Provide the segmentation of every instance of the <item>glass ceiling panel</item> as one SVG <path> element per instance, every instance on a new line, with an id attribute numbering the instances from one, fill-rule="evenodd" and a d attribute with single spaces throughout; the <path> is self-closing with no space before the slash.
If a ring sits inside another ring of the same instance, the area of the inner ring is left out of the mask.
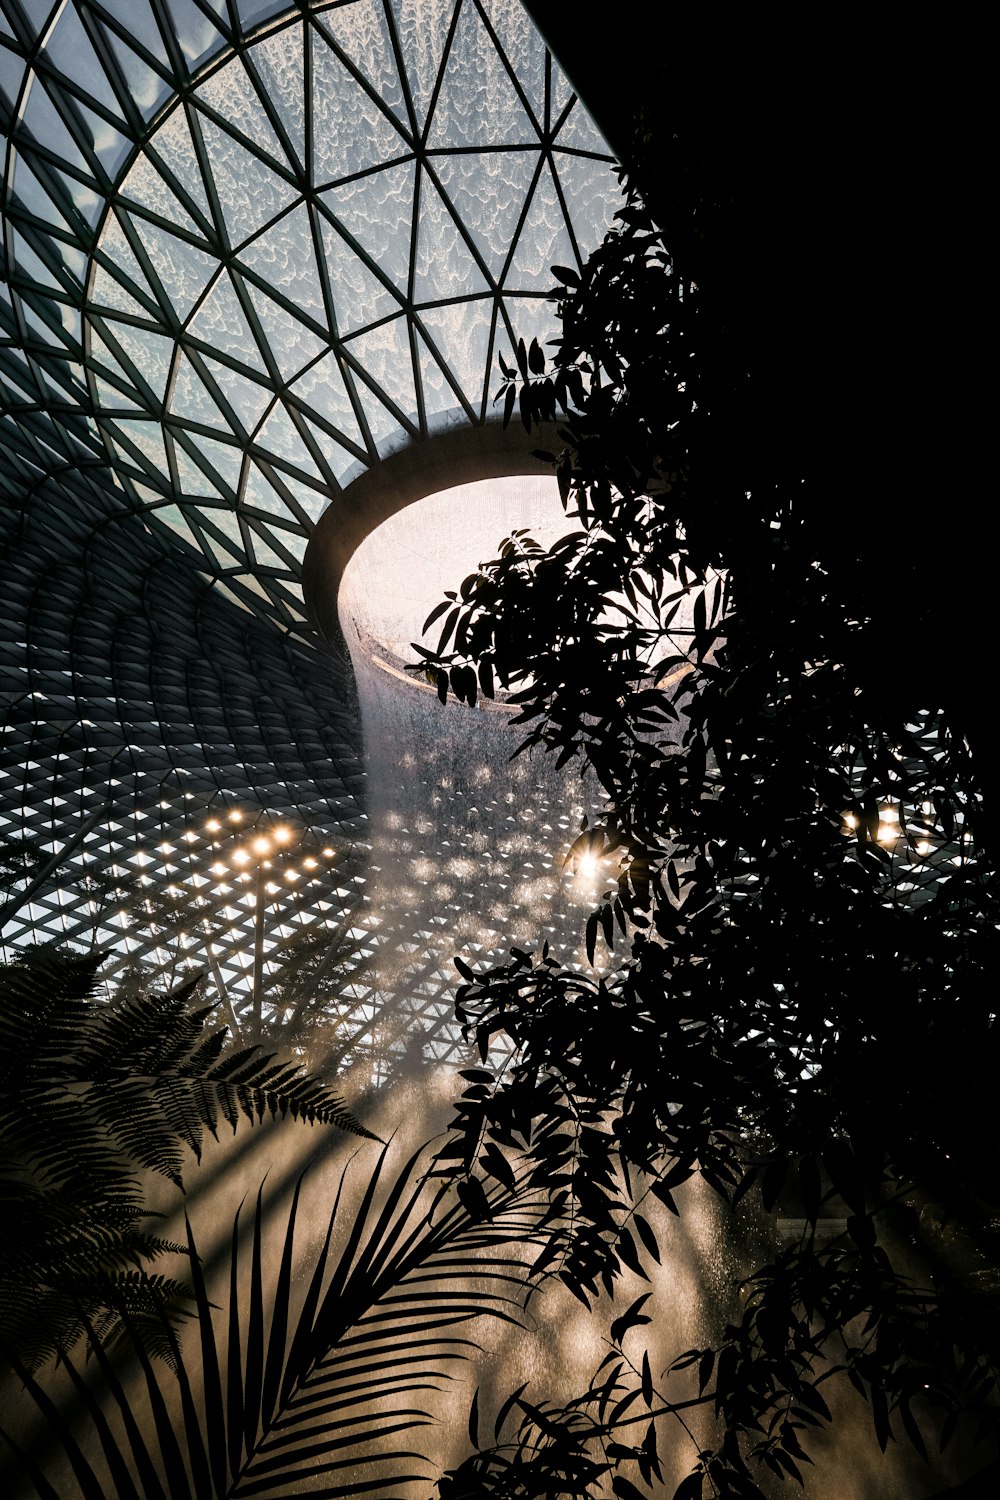
<path id="1" fill-rule="evenodd" d="M 532 195 L 529 211 L 525 217 L 505 283 L 512 290 L 547 290 L 552 286 L 551 266 L 556 265 L 575 267 L 576 256 L 568 231 L 562 207 L 550 167 L 545 163 Z"/>
<path id="2" fill-rule="evenodd" d="M 200 451 L 225 483 L 234 493 L 238 491 L 243 463 L 241 448 L 216 441 L 208 436 L 198 435 L 191 435 L 189 439 Z M 175 441 L 175 449 L 179 449 L 181 445 Z"/>
<path id="3" fill-rule="evenodd" d="M 336 353 L 330 352 L 304 372 L 289 389 L 289 394 L 301 402 L 306 409 L 323 418 L 361 448 L 365 446 L 344 377 Z"/>
<path id="4" fill-rule="evenodd" d="M 108 26 L 101 25 L 100 29 L 106 43 L 111 49 L 121 69 L 132 100 L 139 108 L 142 114 L 147 117 L 169 98 L 171 91 L 170 81 L 152 68 L 118 33 Z M 136 13 L 141 12 L 142 6 L 136 5 Z"/>
<path id="5" fill-rule="evenodd" d="M 44 59 L 116 115 L 121 116 L 121 108 L 116 94 L 96 54 L 78 13 L 71 4 L 63 8 L 58 22 L 46 42 Z"/>
<path id="6" fill-rule="evenodd" d="M 409 162 L 386 168 L 380 172 L 331 187 L 322 194 L 320 202 L 333 214 L 385 277 L 404 295 L 408 295 L 415 163 Z"/>
<path id="7" fill-rule="evenodd" d="M 269 346 L 284 380 L 288 381 L 321 352 L 324 346 L 322 340 L 307 328 L 284 307 L 265 294 L 250 282 L 246 284 Z"/>
<path id="8" fill-rule="evenodd" d="M 168 298 L 179 320 L 184 321 L 206 287 L 216 268 L 215 258 L 208 252 L 199 249 L 158 226 L 136 215 L 131 220 L 146 251 L 153 271 L 158 279 L 160 299 Z"/>
<path id="9" fill-rule="evenodd" d="M 306 162 L 305 128 L 304 27 L 300 24 L 284 28 L 261 41 L 249 55 L 269 98 L 281 116 L 282 122 L 301 163 Z"/>
<path id="10" fill-rule="evenodd" d="M 196 236 L 198 232 L 196 226 L 149 156 L 139 158 L 124 179 L 121 189 L 122 197 Z"/>
<path id="11" fill-rule="evenodd" d="M 505 0 L 485 0 L 484 11 L 507 58 L 512 61 L 534 117 L 539 126 L 544 128 L 546 123 L 545 100 L 548 55 L 545 48 L 539 46 L 533 24 L 526 10 Z"/>
<path id="12" fill-rule="evenodd" d="M 317 187 L 374 168 L 409 151 L 410 147 L 393 122 L 357 81 L 317 30 L 311 31 L 313 75 L 312 105 L 313 123 L 313 173 Z"/>
<path id="13" fill-rule="evenodd" d="M 198 100 L 223 117 L 229 127 L 260 148 L 265 154 L 282 167 L 288 166 L 287 158 L 268 119 L 259 96 L 243 64 L 242 57 L 237 57 L 209 78 L 198 90 Z"/>
<path id="14" fill-rule="evenodd" d="M 422 178 L 416 251 L 413 296 L 416 303 L 451 300 L 487 293 L 490 287 L 455 219 L 441 198 L 429 175 L 425 173 Z"/>
<path id="15" fill-rule="evenodd" d="M 181 184 L 207 219 L 211 221 L 211 211 L 187 119 L 183 108 L 178 107 L 173 110 L 159 127 L 149 144 L 155 154 L 160 157 L 167 168 Z"/>
<path id="16" fill-rule="evenodd" d="M 400 310 L 400 300 L 357 255 L 340 233 L 328 221 L 322 224 L 322 238 L 329 282 L 337 291 L 337 321 L 339 333 L 345 336 L 381 320 L 396 315 Z"/>
<path id="17" fill-rule="evenodd" d="M 185 59 L 193 67 L 219 48 L 224 41 L 224 35 L 191 0 L 166 0 L 173 23 L 174 35 Z"/>
<path id="18" fill-rule="evenodd" d="M 221 353 L 229 355 L 262 375 L 266 379 L 265 368 L 260 351 L 228 273 L 223 270 L 190 321 L 188 328 L 191 335 Z"/>
<path id="19" fill-rule="evenodd" d="M 314 251 L 309 212 L 305 203 L 300 203 L 240 252 L 240 259 L 242 264 L 278 291 L 286 299 L 321 324 L 326 321 L 325 303 Z"/>
<path id="20" fill-rule="evenodd" d="M 445 361 L 474 409 L 480 408 L 484 376 L 490 367 L 489 348 L 494 305 L 492 299 L 453 304 L 421 310 L 420 323 L 427 332 L 439 358 Z"/>
<path id="21" fill-rule="evenodd" d="M 461 8 L 445 67 L 428 137 L 429 147 L 458 146 L 481 149 L 485 146 L 538 143 L 537 129 L 524 108 L 512 81 L 505 61 L 495 48 L 479 11 L 474 4 L 465 4 Z"/>
<path id="22" fill-rule="evenodd" d="M 353 4 L 329 11 L 317 20 L 318 27 L 359 70 L 384 107 L 391 111 L 402 128 L 408 128 L 409 120 L 381 0 L 354 0 Z"/>
<path id="23" fill-rule="evenodd" d="M 294 189 L 228 133 L 206 117 L 201 117 L 201 129 L 230 244 L 236 246 L 256 234 L 264 225 L 295 200 Z"/>
<path id="24" fill-rule="evenodd" d="M 110 332 L 120 345 L 124 353 L 140 373 L 156 397 L 163 399 L 174 351 L 174 345 L 168 338 L 151 330 L 120 322 L 113 322 L 108 325 Z"/>
<path id="25" fill-rule="evenodd" d="M 264 411 L 273 399 L 273 392 L 213 358 L 205 357 L 205 366 L 247 432 L 251 432 L 256 426 Z M 188 415 L 181 407 L 174 413 L 183 421 Z"/>
<path id="26" fill-rule="evenodd" d="M 557 140 L 560 147 L 569 148 L 600 154 L 605 153 L 606 147 L 594 122 L 578 100 L 566 118 L 558 133 Z"/>
<path id="27" fill-rule="evenodd" d="M 483 152 L 472 155 L 431 157 L 431 165 L 457 217 L 469 231 L 491 274 L 498 279 L 511 249 L 519 222 L 538 164 L 538 153 L 519 152 Z"/>
<path id="28" fill-rule="evenodd" d="M 418 128 L 423 129 L 437 80 L 452 19 L 453 7 L 448 5 L 427 6 L 422 0 L 391 0 L 391 7 L 405 65 L 410 92 Z"/>

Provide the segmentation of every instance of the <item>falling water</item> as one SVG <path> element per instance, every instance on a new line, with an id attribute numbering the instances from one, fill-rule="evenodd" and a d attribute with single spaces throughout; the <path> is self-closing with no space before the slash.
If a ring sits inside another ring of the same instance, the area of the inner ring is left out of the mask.
<path id="1" fill-rule="evenodd" d="M 544 546 L 569 529 L 552 478 L 518 478 L 466 484 L 420 501 L 390 518 L 367 538 L 348 564 L 339 595 L 341 624 L 352 655 L 361 703 L 369 787 L 372 857 L 364 920 L 374 934 L 379 988 L 394 995 L 388 1047 L 423 1049 L 430 1058 L 451 1056 L 458 1040 L 452 1013 L 456 953 L 477 966 L 501 960 L 513 944 L 536 949 L 545 940 L 566 959 L 577 957 L 582 920 L 600 892 L 600 871 L 566 869 L 563 861 L 595 793 L 572 765 L 556 774 L 553 758 L 536 752 L 510 760 L 520 740 L 512 705 L 481 700 L 475 709 L 451 699 L 442 706 L 432 685 L 405 672 L 429 611 L 485 558 L 493 557 L 506 534 L 523 527 Z"/>

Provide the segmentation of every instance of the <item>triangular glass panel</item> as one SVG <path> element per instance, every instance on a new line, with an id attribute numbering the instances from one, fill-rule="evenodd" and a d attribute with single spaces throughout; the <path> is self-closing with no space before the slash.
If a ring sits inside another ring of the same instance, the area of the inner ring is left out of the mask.
<path id="1" fill-rule="evenodd" d="M 422 310 L 419 317 L 437 351 L 438 357 L 445 359 L 478 417 L 485 391 L 489 400 L 491 393 L 489 388 L 493 373 L 490 367 L 490 341 L 494 304 L 490 298 Z"/>
<path id="2" fill-rule="evenodd" d="M 389 118 L 353 77 L 333 51 L 313 30 L 311 34 L 313 65 L 313 177 L 317 187 L 350 176 L 401 156 L 410 149 Z"/>
<path id="3" fill-rule="evenodd" d="M 611 164 L 556 151 L 554 155 L 556 170 L 566 203 L 567 211 L 583 259 L 597 248 L 613 224 L 615 214 L 622 205 L 623 196 L 615 169 Z"/>
<path id="4" fill-rule="evenodd" d="M 184 57 L 192 69 L 210 53 L 219 49 L 226 39 L 221 29 L 217 29 L 203 11 L 190 0 L 167 0 L 174 25 L 174 32 Z"/>
<path id="5" fill-rule="evenodd" d="M 264 522 L 250 528 L 252 535 L 252 548 L 258 565 L 281 574 L 297 573 L 306 545 L 306 540 L 289 533 L 282 533 L 280 538 L 267 527 Z M 287 552 L 292 554 L 291 558 L 284 556 L 275 549 L 283 544 Z M 265 535 L 270 539 L 265 541 Z"/>
<path id="6" fill-rule="evenodd" d="M 192 365 L 186 354 L 182 352 L 179 356 L 171 395 L 170 408 L 172 415 L 187 423 L 230 430 L 229 423 Z"/>
<path id="7" fill-rule="evenodd" d="M 232 551 L 233 555 L 245 564 L 248 560 L 246 554 L 246 542 L 244 532 L 237 515 L 229 506 L 215 506 L 211 507 L 199 507 L 197 512 L 199 521 L 204 528 L 213 527 L 218 529 L 226 540 L 226 544 Z"/>
<path id="8" fill-rule="evenodd" d="M 132 142 L 109 122 L 78 100 L 73 101 L 90 136 L 93 151 L 102 169 L 112 181 L 116 180 L 119 172 L 132 148 Z"/>
<path id="9" fill-rule="evenodd" d="M 234 131 L 256 146 L 280 166 L 286 169 L 290 164 L 267 117 L 262 101 L 244 67 L 240 57 L 236 57 L 199 87 L 196 97 L 220 116 Z"/>
<path id="10" fill-rule="evenodd" d="M 255 442 L 277 458 L 282 459 L 306 473 L 318 478 L 318 472 L 301 436 L 282 404 L 278 402 L 256 436 Z"/>
<path id="11" fill-rule="evenodd" d="M 312 319 L 325 327 L 327 319 L 321 284 L 314 253 L 309 211 L 306 203 L 300 203 L 240 252 L 241 263 Z"/>
<path id="12" fill-rule="evenodd" d="M 330 503 L 330 496 L 328 492 L 320 492 L 307 486 L 300 480 L 283 472 L 279 476 L 281 481 L 292 493 L 304 513 L 312 524 L 317 522 L 324 513 Z"/>
<path id="13" fill-rule="evenodd" d="M 134 445 L 147 459 L 159 475 L 164 475 L 168 473 L 167 461 L 159 422 L 134 419 L 119 419 L 113 423 L 107 424 L 105 429 L 114 437 L 120 435 L 130 439 Z"/>
<path id="14" fill-rule="evenodd" d="M 332 187 L 322 195 L 322 200 L 385 276 L 406 296 L 408 289 L 415 163 L 407 162 L 388 167 L 382 171 Z"/>
<path id="15" fill-rule="evenodd" d="M 5 48 L 0 48 L 0 92 L 7 102 L 12 112 L 18 100 L 27 65 L 26 60 Z"/>
<path id="16" fill-rule="evenodd" d="M 409 120 L 381 0 L 355 0 L 351 5 L 334 8 L 317 19 L 320 29 L 326 32 L 364 76 L 384 105 L 390 109 L 403 128 L 408 128 Z"/>
<path id="17" fill-rule="evenodd" d="M 442 367 L 418 331 L 416 338 L 417 352 L 425 414 L 432 429 L 437 425 L 432 419 L 446 412 L 455 412 L 465 419 L 465 415 L 460 398 L 447 378 Z M 478 406 L 475 395 L 472 400 Z"/>
<path id="18" fill-rule="evenodd" d="M 95 267 L 88 300 L 89 304 L 96 308 L 108 308 L 118 312 L 148 319 L 151 315 L 149 308 L 136 301 L 122 286 L 119 280 L 105 268 L 99 265 Z M 150 300 L 154 300 L 151 293 L 147 292 Z"/>
<path id="19" fill-rule="evenodd" d="M 545 129 L 545 84 L 547 49 L 533 21 L 523 5 L 512 5 L 506 0 L 484 0 L 483 7 L 502 47 L 508 61 L 512 66 L 525 93 L 539 129 Z"/>
<path id="20" fill-rule="evenodd" d="M 110 26 L 102 25 L 101 29 L 106 42 L 111 49 L 124 75 L 130 96 L 141 112 L 147 120 L 171 93 L 170 81 L 151 68 Z M 133 17 L 141 12 L 142 6 L 132 1 L 129 10 L 129 25 L 133 24 Z"/>
<path id="21" fill-rule="evenodd" d="M 35 140 L 42 141 L 66 163 L 89 173 L 90 167 L 81 151 L 46 92 L 41 79 L 36 78 L 30 90 L 24 110 L 23 120 L 25 128 Z"/>
<path id="22" fill-rule="evenodd" d="M 538 143 L 538 133 L 526 112 L 505 66 L 474 5 L 465 4 L 460 12 L 427 139 L 430 148 L 448 146 L 483 147 L 499 145 Z"/>
<path id="23" fill-rule="evenodd" d="M 153 517 L 162 523 L 188 543 L 197 546 L 201 551 L 201 546 L 199 533 L 189 525 L 188 517 L 185 511 L 176 505 L 159 505 L 152 513 Z"/>
<path id="24" fill-rule="evenodd" d="M 66 220 L 56 207 L 48 193 L 28 165 L 24 156 L 18 156 L 15 163 L 14 174 L 14 193 L 28 213 L 69 233 L 70 227 Z"/>
<path id="25" fill-rule="evenodd" d="M 438 75 L 455 3 L 440 3 L 428 6 L 421 0 L 391 0 L 394 22 L 407 72 L 407 77 L 419 129 L 423 128 Z"/>
<path id="26" fill-rule="evenodd" d="M 249 463 L 245 485 L 241 500 L 242 505 L 273 515 L 287 522 L 293 520 L 293 514 L 283 498 L 279 495 L 255 463 Z"/>
<path id="27" fill-rule="evenodd" d="M 416 420 L 417 409 L 407 319 L 400 317 L 356 337 L 348 345 L 351 354 L 369 374 L 379 389 L 411 420 Z M 369 405 L 362 382 L 355 382 L 368 416 Z"/>
<path id="28" fill-rule="evenodd" d="M 188 334 L 203 342 L 215 353 L 227 354 L 263 374 L 265 368 L 260 351 L 228 273 L 223 269 L 188 326 Z"/>
<path id="29" fill-rule="evenodd" d="M 95 405 L 105 412 L 128 412 L 140 409 L 142 404 L 136 395 L 125 393 L 101 377 L 96 375 L 91 378 Z"/>
<path id="30" fill-rule="evenodd" d="M 486 152 L 469 155 L 432 157 L 431 164 L 460 220 L 469 231 L 491 274 L 499 278 L 513 243 L 519 218 L 538 166 L 540 156 L 534 151 Z"/>
<path id="31" fill-rule="evenodd" d="M 156 131 L 149 143 L 154 159 L 158 155 L 163 164 L 173 175 L 207 219 L 211 221 L 211 212 L 184 107 L 178 105 Z"/>
<path id="32" fill-rule="evenodd" d="M 144 155 L 139 157 L 122 182 L 120 189 L 121 197 L 149 210 L 153 214 L 165 220 L 172 226 L 184 229 L 195 236 L 200 233 L 181 203 L 161 175 L 150 158 Z"/>
<path id="33" fill-rule="evenodd" d="M 57 21 L 48 34 L 45 44 L 45 60 L 68 79 L 81 85 L 91 97 L 119 117 L 123 128 L 127 128 L 120 103 L 74 6 L 63 6 Z"/>
<path id="34" fill-rule="evenodd" d="M 556 284 L 550 268 L 556 264 L 575 268 L 577 262 L 550 167 L 546 163 L 538 179 L 511 264 L 504 279 L 505 290 L 551 290 Z"/>
<path id="35" fill-rule="evenodd" d="M 129 41 L 133 37 L 153 58 L 169 67 L 168 58 L 163 43 L 149 0 L 129 0 L 126 29 Z"/>
<path id="36" fill-rule="evenodd" d="M 108 374 L 125 381 L 131 390 L 133 385 L 131 378 L 122 367 L 116 355 L 94 327 L 89 325 L 89 356 L 88 365 L 95 373 Z"/>
<path id="37" fill-rule="evenodd" d="M 162 498 L 161 494 L 148 486 L 130 478 L 128 482 L 131 489 L 144 505 L 153 505 L 158 503 Z M 117 475 L 113 475 L 116 484 L 122 484 Z"/>
<path id="38" fill-rule="evenodd" d="M 219 492 L 216 487 L 180 444 L 175 442 L 172 446 L 176 465 L 179 491 L 186 496 L 219 498 Z"/>
<path id="39" fill-rule="evenodd" d="M 594 122 L 579 99 L 577 99 L 558 133 L 557 144 L 561 147 L 570 148 L 607 155 L 612 154 Z"/>
<path id="40" fill-rule="evenodd" d="M 242 549 L 238 549 L 235 543 L 227 543 L 207 529 L 196 528 L 192 523 L 192 530 L 200 539 L 201 550 L 212 566 L 223 573 L 244 570 L 248 561 Z"/>
<path id="41" fill-rule="evenodd" d="M 324 485 L 328 485 L 330 475 L 340 484 L 346 474 L 354 475 L 368 463 L 367 452 L 363 459 L 344 446 L 326 431 L 307 418 L 302 417 L 320 455 L 321 460 L 318 466 L 320 479 Z M 282 478 L 290 481 L 291 477 L 282 472 Z"/>
<path id="42" fill-rule="evenodd" d="M 253 432 L 266 409 L 273 399 L 273 392 L 213 358 L 205 357 L 204 364 L 233 411 L 234 415 L 247 433 Z"/>
<path id="43" fill-rule="evenodd" d="M 201 128 L 229 239 L 235 247 L 258 233 L 261 228 L 295 200 L 296 190 L 281 179 L 260 160 L 207 118 L 202 118 Z"/>
<path id="44" fill-rule="evenodd" d="M 324 349 L 324 342 L 284 308 L 249 282 L 246 284 L 270 349 L 284 380 L 288 381 Z"/>
<path id="45" fill-rule="evenodd" d="M 238 493 L 243 465 L 243 456 L 242 447 L 217 441 L 201 434 L 190 434 L 187 440 L 196 446 L 224 483 L 234 494 Z M 175 438 L 175 448 L 180 446 Z"/>
<path id="46" fill-rule="evenodd" d="M 26 323 L 38 336 L 42 342 L 54 348 L 62 350 L 64 346 L 59 336 L 50 326 L 33 308 L 22 302 L 22 311 Z"/>
<path id="47" fill-rule="evenodd" d="M 108 329 L 156 397 L 162 401 L 170 369 L 175 345 L 171 339 L 144 328 L 139 328 L 120 322 L 112 322 Z"/>
<path id="48" fill-rule="evenodd" d="M 149 294 L 149 285 L 120 222 L 114 214 L 109 214 L 99 241 L 99 250 L 130 278 L 141 292 Z"/>
<path id="49" fill-rule="evenodd" d="M 554 126 L 566 108 L 573 96 L 573 87 L 553 57 L 551 64 L 551 102 L 550 129 Z"/>
<path id="50" fill-rule="evenodd" d="M 416 304 L 485 293 L 492 290 L 462 234 L 454 217 L 427 173 L 423 173 L 419 192 L 419 222 L 416 245 L 413 298 Z"/>
<path id="51" fill-rule="evenodd" d="M 338 331 L 342 337 L 382 319 L 400 311 L 400 302 L 374 274 L 335 229 L 325 219 L 322 227 L 324 248 L 330 284 L 334 291 L 334 313 Z"/>
<path id="52" fill-rule="evenodd" d="M 510 365 L 514 362 L 516 343 L 522 339 L 528 346 L 534 338 L 543 348 L 559 334 L 555 304 L 542 297 L 525 297 L 505 295 L 501 305 L 509 317 L 513 331 L 512 335 L 498 322 L 495 347 L 498 354 L 502 354 Z M 547 358 L 552 352 L 547 350 Z"/>
<path id="53" fill-rule="evenodd" d="M 275 31 L 254 46 L 249 54 L 250 61 L 257 70 L 268 96 L 279 112 L 282 122 L 301 163 L 305 164 L 304 42 L 302 24 L 297 24 Z"/>
<path id="54" fill-rule="evenodd" d="M 183 322 L 211 279 L 217 265 L 216 258 L 169 233 L 158 226 L 136 217 L 132 222 L 147 252 L 160 283 L 160 300 L 168 299 L 172 303 L 178 319 Z"/>
<path id="55" fill-rule="evenodd" d="M 55 275 L 21 235 L 14 230 L 11 239 L 14 264 L 21 272 L 30 277 L 39 288 L 52 289 L 65 295 L 66 291 Z"/>
<path id="56" fill-rule="evenodd" d="M 308 368 L 289 389 L 289 395 L 303 402 L 309 411 L 324 419 L 363 449 L 365 445 L 337 356 L 331 351 Z"/>

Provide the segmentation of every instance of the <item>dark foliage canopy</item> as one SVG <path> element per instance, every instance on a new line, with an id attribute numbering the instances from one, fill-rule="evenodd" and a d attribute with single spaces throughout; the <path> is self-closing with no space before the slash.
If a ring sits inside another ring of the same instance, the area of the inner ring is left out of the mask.
<path id="1" fill-rule="evenodd" d="M 545 751 L 595 777 L 607 802 L 604 818 L 582 830 L 569 858 L 603 858 L 610 886 L 586 928 L 590 974 L 525 951 L 485 974 L 463 967 L 457 1009 L 486 1060 L 491 1039 L 504 1035 L 515 1049 L 498 1076 L 475 1077 L 458 1109 L 461 1169 L 496 1177 L 503 1151 L 527 1154 L 565 1226 L 545 1261 L 584 1302 L 659 1251 L 637 1204 L 649 1193 L 673 1209 L 676 1188 L 697 1173 L 727 1201 L 804 1222 L 804 1233 L 746 1281 L 717 1346 L 686 1353 L 719 1420 L 719 1444 L 701 1453 L 679 1495 L 759 1495 L 760 1474 L 800 1477 L 803 1429 L 830 1419 L 819 1385 L 840 1370 L 868 1402 L 882 1448 L 900 1430 L 923 1452 L 925 1430 L 947 1442 L 962 1412 L 978 1412 L 991 1437 L 997 1382 L 1000 1196 L 989 1085 L 996 1072 L 996 885 L 976 718 L 954 685 L 889 662 L 901 598 L 886 589 L 868 533 L 831 502 L 831 454 L 783 438 L 763 407 L 799 409 L 798 372 L 754 355 L 734 322 L 732 219 L 717 201 L 690 232 L 699 199 L 657 216 L 634 187 L 617 229 L 579 276 L 560 267 L 562 332 L 551 367 L 539 347 L 522 347 L 502 386 L 506 419 L 563 421 L 554 464 L 573 530 L 547 551 L 517 535 L 436 611 L 441 636 L 420 669 L 462 701 L 503 690 L 519 706 L 526 750 Z M 682 150 L 653 132 L 637 149 L 637 181 L 657 192 Z M 542 1494 L 496 1477 L 480 1455 L 484 1493 Z M 915 601 L 917 644 L 929 631 L 925 601 Z M 557 1493 L 589 1494 L 583 1480 Z"/>

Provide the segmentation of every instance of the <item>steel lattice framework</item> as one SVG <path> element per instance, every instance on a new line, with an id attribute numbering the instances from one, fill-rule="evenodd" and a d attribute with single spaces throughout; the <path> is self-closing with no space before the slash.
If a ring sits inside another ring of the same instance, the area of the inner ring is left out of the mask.
<path id="1" fill-rule="evenodd" d="M 3 700 L 0 800 L 7 943 L 53 939 L 109 947 L 115 963 L 162 970 L 207 963 L 238 1020 L 294 1013 L 295 995 L 255 997 L 249 954 L 260 935 L 260 890 L 212 877 L 211 860 L 235 829 L 286 821 L 294 832 L 298 883 L 268 889 L 264 972 L 291 956 L 313 975 L 335 949 L 340 999 L 360 1033 L 376 1026 L 382 998 L 367 978 L 363 914 L 364 787 L 353 685 L 339 654 L 316 638 L 301 603 L 300 566 L 313 525 L 353 479 L 394 451 L 457 425 L 487 422 L 495 355 L 518 337 L 550 336 L 549 266 L 578 266 L 605 232 L 619 199 L 608 150 L 523 11 L 499 0 L 349 0 L 341 4 L 255 0 L 0 0 L 0 101 L 5 123 L 3 284 L 0 288 Z"/>

